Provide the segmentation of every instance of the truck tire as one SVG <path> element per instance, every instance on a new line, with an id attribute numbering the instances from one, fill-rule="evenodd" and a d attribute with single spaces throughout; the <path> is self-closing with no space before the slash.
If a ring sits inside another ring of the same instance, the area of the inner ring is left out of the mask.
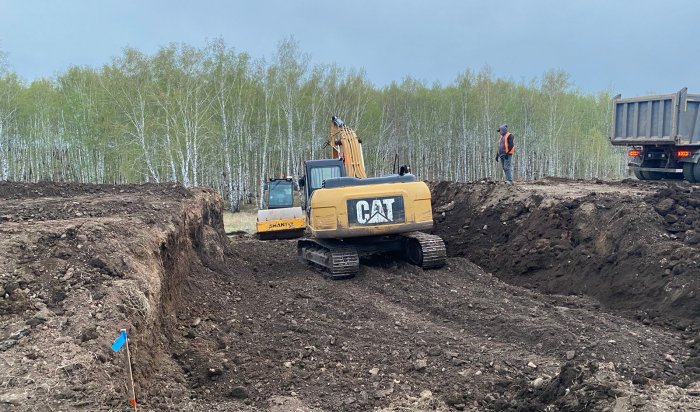
<path id="1" fill-rule="evenodd" d="M 700 162 L 696 163 L 688 163 L 684 164 L 684 176 L 689 182 L 694 183 L 700 183 Z M 692 173 L 690 172 L 692 168 Z"/>
<path id="2" fill-rule="evenodd" d="M 646 180 L 641 171 L 637 169 L 634 169 L 633 172 L 635 176 L 638 180 Z"/>
<path id="3" fill-rule="evenodd" d="M 691 183 L 697 183 L 698 181 L 695 176 L 695 171 L 697 168 L 697 164 L 686 162 L 687 163 L 683 163 L 683 173 L 684 179 Z"/>
<path id="4" fill-rule="evenodd" d="M 660 180 L 664 178 L 665 174 L 661 172 L 649 171 L 641 171 L 642 175 L 645 179 L 643 180 Z"/>

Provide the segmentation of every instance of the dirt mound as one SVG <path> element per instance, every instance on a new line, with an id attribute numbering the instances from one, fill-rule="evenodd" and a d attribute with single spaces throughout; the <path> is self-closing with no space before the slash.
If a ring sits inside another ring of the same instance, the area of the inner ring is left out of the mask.
<path id="1" fill-rule="evenodd" d="M 582 363 L 566 362 L 561 368 L 558 374 L 549 380 L 539 379 L 532 382 L 523 382 L 513 385 L 522 389 L 512 393 L 510 397 L 498 400 L 494 405 L 495 410 L 507 412 L 533 412 L 537 411 L 552 412 L 625 411 L 651 412 L 656 411 L 676 411 L 672 401 L 682 395 L 676 388 L 648 385 L 640 387 L 622 379 L 616 371 L 615 363 L 611 362 L 606 363 L 594 362 Z M 695 410 L 700 407 L 699 403 L 690 401 L 685 407 Z"/>

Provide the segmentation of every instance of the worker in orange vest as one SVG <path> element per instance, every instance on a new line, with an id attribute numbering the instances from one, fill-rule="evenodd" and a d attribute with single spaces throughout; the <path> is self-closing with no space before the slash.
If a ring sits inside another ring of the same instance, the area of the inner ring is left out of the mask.
<path id="1" fill-rule="evenodd" d="M 514 137 L 512 133 L 508 132 L 508 124 L 502 124 L 497 130 L 500 134 L 499 138 L 496 161 L 500 160 L 504 172 L 506 183 L 512 184 L 512 166 L 511 159 L 514 152 Z"/>

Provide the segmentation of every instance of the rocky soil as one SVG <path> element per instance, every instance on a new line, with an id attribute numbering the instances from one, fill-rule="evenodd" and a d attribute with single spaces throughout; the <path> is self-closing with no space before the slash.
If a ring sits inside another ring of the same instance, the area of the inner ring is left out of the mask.
<path id="1" fill-rule="evenodd" d="M 121 328 L 129 330 L 137 396 L 142 410 L 396 411 L 449 410 L 486 411 L 700 411 L 700 387 L 697 360 L 697 296 L 696 187 L 678 184 L 567 182 L 554 180 L 513 187 L 486 182 L 472 184 L 434 183 L 436 232 L 445 238 L 450 256 L 447 267 L 429 272 L 386 257 L 364 261 L 359 276 L 346 281 L 330 281 L 297 260 L 294 241 L 261 242 L 246 234 L 226 239 L 221 218 L 221 200 L 212 191 L 160 185 L 110 186 L 0 183 L 0 409 L 16 411 L 127 410 L 123 358 L 109 349 Z"/>

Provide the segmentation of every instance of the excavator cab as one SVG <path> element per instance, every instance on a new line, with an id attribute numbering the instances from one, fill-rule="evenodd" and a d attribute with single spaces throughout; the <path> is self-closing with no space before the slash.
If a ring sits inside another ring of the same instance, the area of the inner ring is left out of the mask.
<path id="1" fill-rule="evenodd" d="M 326 159 L 322 160 L 309 160 L 305 162 L 305 176 L 299 179 L 299 184 L 304 190 L 305 207 L 308 213 L 310 209 L 308 205 L 313 193 L 318 189 L 323 188 L 326 180 L 346 176 L 345 169 L 342 159 Z"/>

